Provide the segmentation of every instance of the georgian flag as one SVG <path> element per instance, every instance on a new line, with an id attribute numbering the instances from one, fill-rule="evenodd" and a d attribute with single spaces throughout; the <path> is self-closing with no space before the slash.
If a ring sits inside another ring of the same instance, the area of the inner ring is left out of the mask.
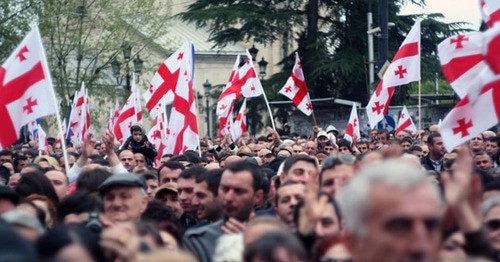
<path id="1" fill-rule="evenodd" d="M 500 21 L 500 1 L 496 0 L 479 0 L 480 9 L 483 19 L 490 28 L 495 24 L 495 23 Z"/>
<path id="2" fill-rule="evenodd" d="M 449 153 L 457 146 L 477 136 L 491 127 L 496 125 L 499 121 L 500 117 L 500 76 L 497 75 L 488 80 L 485 76 L 481 81 L 489 81 L 481 88 L 479 95 L 473 104 L 467 94 L 450 112 L 444 119 L 440 126 L 440 132 L 443 138 L 444 145 Z M 486 74 L 491 76 L 493 74 Z"/>
<path id="3" fill-rule="evenodd" d="M 383 77 L 383 88 L 387 88 L 404 85 L 413 82 L 421 80 L 420 67 L 421 69 L 420 62 L 420 26 L 421 22 L 420 18 L 417 18 L 416 22 L 408 34 L 386 71 Z"/>
<path id="4" fill-rule="evenodd" d="M 358 117 L 356 104 L 353 103 L 353 104 L 350 116 L 349 121 L 346 128 L 344 138 L 352 143 L 360 138 L 359 118 Z"/>
<path id="5" fill-rule="evenodd" d="M 309 95 L 307 85 L 306 85 L 301 63 L 298 53 L 295 53 L 295 63 L 291 75 L 288 79 L 284 86 L 279 92 L 281 94 L 287 97 L 292 100 L 295 105 L 301 111 L 308 116 L 311 115 L 313 110 L 311 101 Z"/>
<path id="6" fill-rule="evenodd" d="M 165 152 L 176 155 L 184 153 L 187 150 L 195 150 L 199 144 L 199 138 L 197 120 L 196 100 L 195 100 L 193 87 L 194 67 L 194 46 L 192 42 L 187 42 L 177 51 L 183 55 L 179 62 L 179 77 L 174 89 L 174 97 L 167 130 L 167 140 Z"/>
<path id="7" fill-rule="evenodd" d="M 21 128 L 27 124 L 39 118 L 49 115 L 58 113 L 54 99 L 54 91 L 40 35 L 37 27 L 34 27 L 26 36 L 19 45 L 7 59 L 0 68 L 0 121 L 2 124 L 0 135 L 0 149 L 9 147 L 19 139 Z"/>
<path id="8" fill-rule="evenodd" d="M 167 138 L 166 130 L 167 124 L 166 114 L 164 105 L 163 107 L 161 101 L 158 105 L 158 109 L 154 109 L 158 113 L 154 120 L 150 130 L 149 129 L 148 137 L 151 143 L 157 150 L 157 155 L 153 161 L 155 168 L 162 166 L 160 162 L 161 158 L 165 153 Z"/>
<path id="9" fill-rule="evenodd" d="M 240 67 L 238 67 L 240 60 L 238 56 L 227 84 L 223 91 L 219 97 L 217 105 L 217 114 L 219 117 L 220 122 L 219 127 L 219 134 L 221 137 L 231 132 L 231 124 L 230 115 L 233 109 L 235 101 L 242 97 L 256 97 L 263 94 L 263 89 L 253 64 L 251 56 L 247 49 L 245 63 Z"/>
<path id="10" fill-rule="evenodd" d="M 397 86 L 420 80 L 420 19 L 418 18 L 415 24 L 404 41 L 387 70 L 372 96 L 366 108 L 370 127 L 374 128 L 377 124 L 377 123 L 383 119 L 388 108 L 395 88 Z"/>
<path id="11" fill-rule="evenodd" d="M 231 133 L 233 141 L 234 140 L 236 140 L 242 136 L 247 130 L 247 125 L 246 116 L 247 114 L 246 99 L 244 99 L 243 103 L 240 108 L 239 112 L 233 124 L 232 133 Z"/>
<path id="12" fill-rule="evenodd" d="M 477 78 L 479 74 L 487 65 L 483 56 L 483 35 L 479 32 L 473 32 L 471 33 L 461 34 L 447 38 L 438 45 L 438 53 L 444 75 L 454 90 L 460 98 L 463 98 L 469 90 L 478 90 L 480 87 Z"/>
<path id="13" fill-rule="evenodd" d="M 114 125 L 114 134 L 117 140 L 122 144 L 131 134 L 130 129 L 132 125 L 138 123 L 142 123 L 142 114 L 140 102 L 140 97 L 139 90 L 135 84 L 135 78 L 132 82 L 131 93 L 122 109 L 120 110 L 119 115 Z"/>
<path id="14" fill-rule="evenodd" d="M 405 130 L 410 132 L 410 134 L 415 134 L 417 130 L 415 125 L 406 107 L 407 106 L 403 106 L 398 122 L 395 133 L 393 134 L 397 134 L 401 131 Z"/>
<path id="15" fill-rule="evenodd" d="M 38 136 L 38 127 L 40 124 L 40 119 L 36 119 L 35 121 L 31 121 L 28 125 L 29 139 L 32 140 L 36 140 Z"/>

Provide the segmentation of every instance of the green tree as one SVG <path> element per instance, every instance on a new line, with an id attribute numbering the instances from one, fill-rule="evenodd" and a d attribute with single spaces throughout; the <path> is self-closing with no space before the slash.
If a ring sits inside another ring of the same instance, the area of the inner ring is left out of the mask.
<path id="1" fill-rule="evenodd" d="M 265 44 L 281 40 L 284 58 L 280 63 L 283 67 L 283 71 L 277 73 L 263 83 L 270 100 L 286 99 L 276 94 L 290 73 L 294 58 L 293 53 L 287 51 L 289 46 L 299 46 L 296 50 L 300 55 L 306 80 L 312 98 L 332 96 L 366 103 L 369 97 L 368 82 L 366 18 L 368 12 L 372 10 L 374 17 L 378 17 L 376 7 L 379 1 L 365 0 L 307 0 L 198 0 L 189 6 L 187 11 L 179 15 L 184 19 L 209 28 L 212 40 L 222 46 L 230 42 L 249 41 Z M 438 21 L 442 16 L 438 14 L 425 15 L 422 25 L 422 79 L 434 79 L 434 74 L 440 71 L 436 53 L 436 45 L 446 37 L 459 31 L 464 24 L 460 23 L 446 24 Z M 389 57 L 394 55 L 414 22 L 415 16 L 397 16 L 401 7 L 409 2 L 425 6 L 425 0 L 414 0 L 408 1 L 397 0 L 388 2 L 389 20 L 397 25 L 389 31 L 390 46 Z M 400 103 L 407 97 L 407 88 L 400 88 L 394 99 L 395 103 Z M 275 115 L 285 118 L 287 113 L 278 111 Z"/>

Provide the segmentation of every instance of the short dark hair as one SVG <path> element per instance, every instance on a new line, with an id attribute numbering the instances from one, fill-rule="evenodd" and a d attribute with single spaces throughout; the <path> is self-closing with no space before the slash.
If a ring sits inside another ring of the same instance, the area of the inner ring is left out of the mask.
<path id="1" fill-rule="evenodd" d="M 308 156 L 304 155 L 294 155 L 289 157 L 285 160 L 283 170 L 286 175 L 294 164 L 300 161 L 305 161 L 305 162 L 313 164 L 315 167 L 316 165 L 316 161 L 312 158 Z"/>
<path id="2" fill-rule="evenodd" d="M 58 217 L 58 221 L 63 221 L 66 216 L 70 214 L 77 214 L 95 212 L 103 212 L 103 205 L 100 197 L 95 194 L 90 194 L 86 191 L 82 190 L 76 190 L 76 191 L 64 198 L 60 204 L 57 213 Z"/>
<path id="3" fill-rule="evenodd" d="M 185 170 L 185 166 L 179 162 L 178 161 L 170 160 L 166 162 L 158 168 L 158 177 L 160 177 L 160 171 L 164 168 L 166 167 L 172 170 L 181 169 L 181 170 Z"/>
<path id="4" fill-rule="evenodd" d="M 207 170 L 203 167 L 199 166 L 194 166 L 184 170 L 180 173 L 178 178 L 189 179 L 196 179 L 196 177 L 204 173 Z"/>
<path id="5" fill-rule="evenodd" d="M 252 187 L 256 193 L 260 188 L 261 190 L 262 182 L 262 173 L 255 165 L 250 163 L 246 161 L 238 161 L 233 163 L 232 163 L 224 168 L 224 171 L 228 170 L 234 173 L 242 172 L 247 171 L 251 173 L 252 179 Z"/>
<path id="6" fill-rule="evenodd" d="M 157 175 L 150 172 L 147 172 L 142 175 L 143 176 L 145 180 L 158 180 L 158 179 Z"/>
<path id="7" fill-rule="evenodd" d="M 137 125 L 133 125 L 131 128 L 131 133 L 138 131 L 142 133 L 143 133 L 143 131 L 141 127 Z"/>
<path id="8" fill-rule="evenodd" d="M 0 151 L 0 156 L 13 156 L 13 153 L 10 151 L 5 149 Z"/>
<path id="9" fill-rule="evenodd" d="M 432 133 L 428 136 L 427 140 L 427 144 L 430 146 L 434 144 L 434 139 L 437 137 L 441 137 L 441 134 L 439 133 Z"/>
<path id="10" fill-rule="evenodd" d="M 411 146 L 408 150 L 410 152 L 416 151 L 421 152 L 423 151 L 421 147 L 417 145 L 415 145 Z"/>
<path id="11" fill-rule="evenodd" d="M 219 168 L 211 170 L 207 170 L 202 174 L 198 176 L 197 176 L 195 181 L 196 183 L 200 183 L 204 182 L 207 184 L 208 190 L 215 196 L 219 195 L 218 194 L 218 189 L 223 171 L 225 169 Z"/>
<path id="12" fill-rule="evenodd" d="M 288 180 L 290 181 L 287 181 L 282 184 L 280 184 L 279 188 L 276 188 L 276 192 L 275 195 L 276 193 L 275 201 L 275 205 L 277 208 L 279 204 L 278 200 L 279 202 L 279 189 L 287 186 L 302 184 L 303 183 L 301 183 L 294 181 Z"/>
<path id="13" fill-rule="evenodd" d="M 386 138 L 387 136 L 388 140 L 390 135 L 388 130 L 386 129 L 380 129 L 378 130 L 377 131 L 377 135 L 380 134 L 386 134 Z"/>
<path id="14" fill-rule="evenodd" d="M 113 175 L 109 170 L 103 167 L 99 167 L 92 169 L 84 169 L 79 176 L 76 182 L 76 186 L 77 190 L 84 190 L 90 193 L 98 192 L 98 188 L 105 180 Z"/>
<path id="15" fill-rule="evenodd" d="M 253 261 L 257 258 L 260 258 L 260 261 L 275 261 L 275 256 L 277 251 L 283 249 L 292 256 L 298 258 L 298 261 L 306 261 L 307 255 L 306 251 L 301 243 L 294 234 L 289 232 L 276 230 L 276 231 L 267 232 L 255 241 L 248 245 L 243 255 L 243 261 L 248 262 Z"/>

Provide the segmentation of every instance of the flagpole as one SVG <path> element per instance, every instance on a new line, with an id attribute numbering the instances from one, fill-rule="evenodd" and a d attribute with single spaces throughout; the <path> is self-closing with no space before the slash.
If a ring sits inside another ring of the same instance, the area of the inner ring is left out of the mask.
<path id="1" fill-rule="evenodd" d="M 422 118 L 421 113 L 421 82 L 419 79 L 418 84 L 418 111 L 419 119 L 418 117 L 419 122 L 418 124 L 418 128 L 421 129 L 421 122 Z"/>
<path id="2" fill-rule="evenodd" d="M 47 70 L 47 79 L 52 89 L 51 92 L 55 108 L 56 108 L 56 118 L 58 126 L 59 133 L 61 134 L 61 145 L 63 153 L 64 162 L 65 164 L 66 174 L 70 173 L 69 172 L 69 165 L 66 146 L 65 139 L 63 132 L 60 115 L 60 110 L 57 101 L 50 72 L 50 70 Z M 42 62 L 45 68 L 49 69 L 47 61 L 47 57 L 44 50 L 42 40 L 41 42 L 41 37 L 40 32 L 37 25 L 35 25 L 36 30 L 39 36 L 37 40 L 39 41 L 40 46 L 42 46 L 41 50 L 42 54 L 43 57 Z"/>
<path id="3" fill-rule="evenodd" d="M 276 130 L 276 129 L 273 116 L 272 113 L 267 97 L 264 90 L 263 91 L 262 89 L 263 96 L 265 100 L 267 108 L 268 108 L 268 110 L 270 117 L 273 130 L 277 131 Z M 261 88 L 263 89 L 263 87 Z"/>

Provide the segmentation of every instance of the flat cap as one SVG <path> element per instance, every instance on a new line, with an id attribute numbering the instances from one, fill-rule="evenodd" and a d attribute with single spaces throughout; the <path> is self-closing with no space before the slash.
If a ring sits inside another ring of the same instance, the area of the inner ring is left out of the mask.
<path id="1" fill-rule="evenodd" d="M 113 175 L 107 179 L 100 185 L 98 189 L 101 195 L 105 195 L 104 194 L 110 187 L 117 186 L 142 187 L 145 191 L 147 188 L 147 186 L 144 180 L 140 175 L 133 173 L 125 173 L 121 174 L 117 174 Z"/>

